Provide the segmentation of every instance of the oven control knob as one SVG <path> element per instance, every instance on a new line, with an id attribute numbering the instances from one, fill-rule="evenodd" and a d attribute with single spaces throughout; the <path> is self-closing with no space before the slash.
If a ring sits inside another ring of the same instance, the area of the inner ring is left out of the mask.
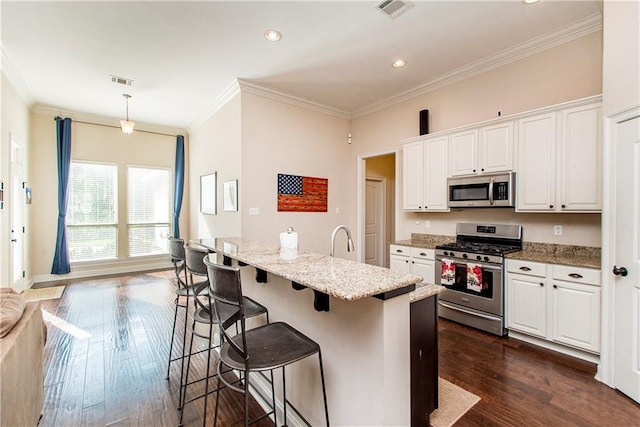
<path id="1" fill-rule="evenodd" d="M 449 252 L 449 256 L 454 257 L 455 255 L 455 253 L 451 252 Z"/>
<path id="2" fill-rule="evenodd" d="M 489 260 L 490 260 L 488 256 L 485 256 L 484 259 L 484 261 L 489 262 Z"/>
<path id="3" fill-rule="evenodd" d="M 463 254 L 462 256 L 465 260 L 466 258 L 467 260 L 468 256 L 467 254 Z"/>
<path id="4" fill-rule="evenodd" d="M 476 259 L 480 261 L 482 260 L 482 258 L 479 254 L 477 257 L 476 255 Z"/>

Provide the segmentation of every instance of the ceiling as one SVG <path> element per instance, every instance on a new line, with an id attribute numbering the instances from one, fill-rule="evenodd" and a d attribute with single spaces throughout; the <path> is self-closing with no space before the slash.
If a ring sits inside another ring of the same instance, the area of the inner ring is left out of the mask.
<path id="1" fill-rule="evenodd" d="M 29 104 L 118 118 L 125 115 L 124 92 L 132 95 L 129 106 L 130 120 L 185 129 L 210 109 L 221 95 L 238 79 L 326 106 L 346 115 L 357 113 L 392 97 L 437 80 L 470 63 L 481 61 L 538 37 L 601 14 L 601 1 L 541 1 L 530 6 L 518 1 L 411 1 L 409 10 L 394 19 L 377 10 L 378 1 L 152 1 L 132 2 L 112 1 L 26 2 L 1 0 L 0 7 L 3 68 Z M 263 33 L 272 27 L 283 32 L 283 39 L 276 43 L 265 40 Z M 111 83 L 111 74 L 135 80 L 132 87 Z M 404 68 L 394 69 L 390 64 L 400 56 L 408 62 Z"/>

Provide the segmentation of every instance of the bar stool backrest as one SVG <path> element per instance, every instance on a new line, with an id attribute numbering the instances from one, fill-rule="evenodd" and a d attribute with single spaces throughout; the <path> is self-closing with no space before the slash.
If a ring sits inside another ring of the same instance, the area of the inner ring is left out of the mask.
<path id="1" fill-rule="evenodd" d="M 169 252 L 173 262 L 184 261 L 185 257 L 184 240 L 179 238 L 175 238 L 169 237 Z"/>
<path id="2" fill-rule="evenodd" d="M 215 316 L 225 341 L 229 343 L 234 350 L 246 361 L 249 356 L 246 351 L 246 332 L 244 307 L 240 271 L 238 267 L 225 266 L 210 261 L 209 256 L 203 261 L 206 264 L 209 280 L 210 295 L 213 301 Z M 238 310 L 236 314 L 227 319 L 222 319 L 216 314 L 222 312 L 219 308 L 221 304 L 225 304 L 237 307 Z M 235 335 L 228 332 L 229 327 L 237 322 L 240 322 L 240 329 L 242 336 L 241 344 L 236 340 L 230 339 Z"/>
<path id="3" fill-rule="evenodd" d="M 207 276 L 207 269 L 204 263 L 203 258 L 207 255 L 208 251 L 204 248 L 203 248 L 186 244 L 188 245 L 184 245 L 185 259 L 187 269 L 191 275 L 192 274 L 203 276 Z"/>

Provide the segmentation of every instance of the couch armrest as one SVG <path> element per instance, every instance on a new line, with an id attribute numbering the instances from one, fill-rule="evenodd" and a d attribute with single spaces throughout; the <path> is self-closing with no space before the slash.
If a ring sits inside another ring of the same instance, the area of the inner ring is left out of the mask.
<path id="1" fill-rule="evenodd" d="M 0 340 L 0 415 L 0 426 L 36 426 L 42 412 L 44 393 L 43 353 L 45 334 L 45 329 L 39 302 L 27 303 L 23 316 L 10 333 Z"/>

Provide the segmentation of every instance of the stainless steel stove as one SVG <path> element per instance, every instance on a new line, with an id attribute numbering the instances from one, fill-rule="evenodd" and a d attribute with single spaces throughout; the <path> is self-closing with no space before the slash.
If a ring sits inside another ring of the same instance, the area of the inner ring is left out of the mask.
<path id="1" fill-rule="evenodd" d="M 447 289 L 439 295 L 438 311 L 439 316 L 499 335 L 505 335 L 504 312 L 504 255 L 522 249 L 522 225 L 498 224 L 458 223 L 457 228 L 456 242 L 436 246 L 436 282 Z"/>

